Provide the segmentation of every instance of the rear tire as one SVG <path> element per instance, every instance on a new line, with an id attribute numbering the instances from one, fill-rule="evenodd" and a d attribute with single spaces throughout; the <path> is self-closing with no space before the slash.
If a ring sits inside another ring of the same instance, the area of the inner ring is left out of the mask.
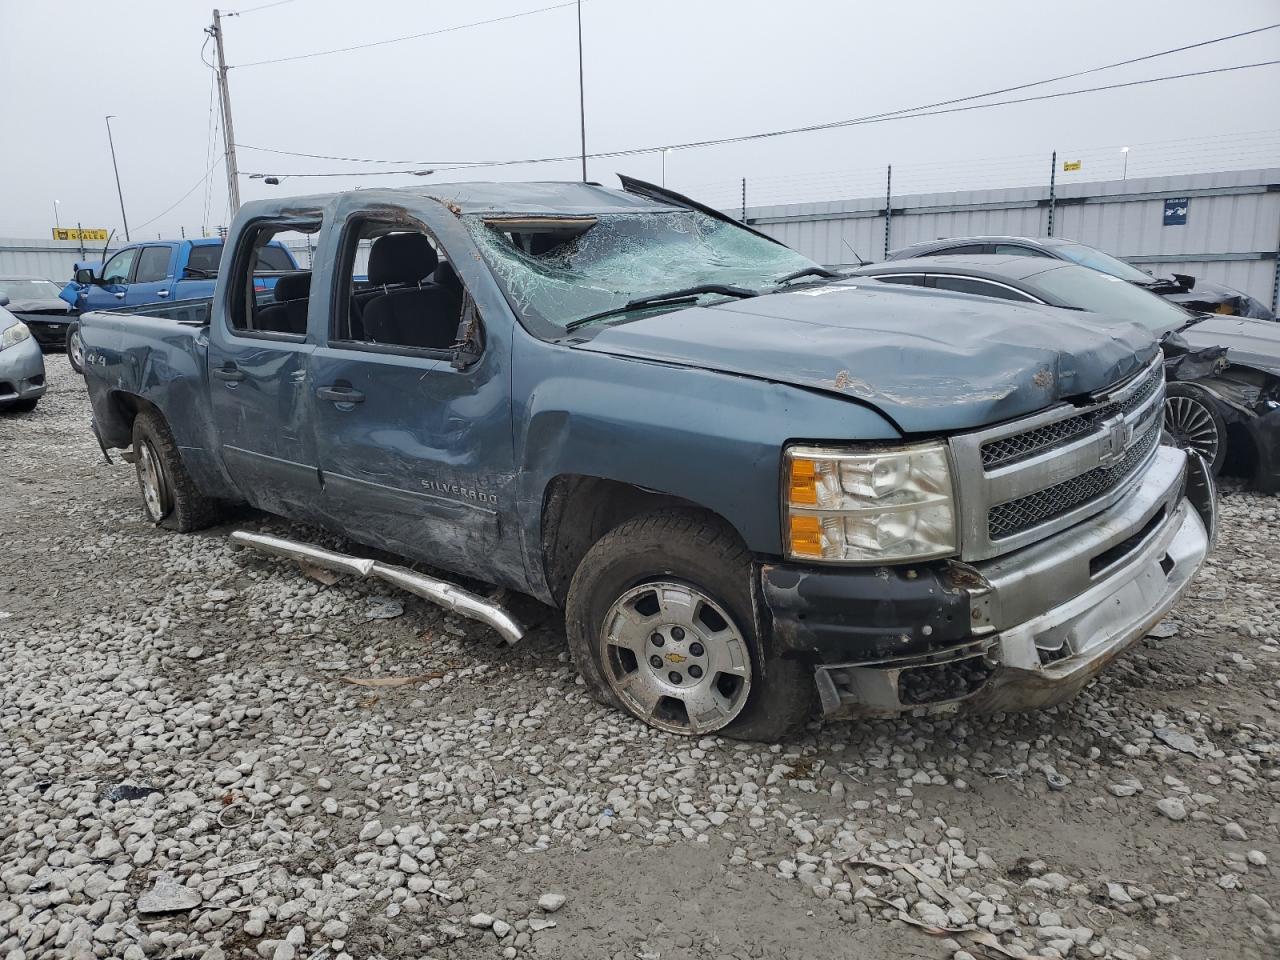
<path id="1" fill-rule="evenodd" d="M 10 402 L 0 409 L 14 412 L 23 413 L 34 411 L 37 405 L 39 397 L 34 399 L 24 399 Z"/>
<path id="2" fill-rule="evenodd" d="M 83 345 L 80 334 L 79 323 L 71 323 L 68 327 L 66 335 L 66 352 L 71 366 L 76 373 L 83 375 Z"/>
<path id="3" fill-rule="evenodd" d="M 1225 422 L 1217 409 L 1216 400 L 1205 391 L 1191 384 L 1179 382 L 1167 384 L 1164 414 L 1165 437 L 1177 448 L 1194 450 L 1201 455 L 1213 475 L 1218 475 L 1227 456 L 1228 436 Z"/>
<path id="4" fill-rule="evenodd" d="M 733 530 L 718 519 L 699 511 L 672 509 L 645 514 L 625 522 L 601 538 L 586 554 L 571 580 L 566 606 L 566 627 L 571 654 L 589 689 L 598 701 L 623 710 L 659 729 L 687 736 L 719 734 L 739 739 L 772 742 L 788 736 L 812 715 L 817 697 L 812 669 L 801 662 L 776 657 L 769 638 L 758 636 L 751 597 L 752 558 Z"/>
<path id="5" fill-rule="evenodd" d="M 220 513 L 219 503 L 199 492 L 183 462 L 177 445 L 163 417 L 153 410 L 144 410 L 138 414 L 133 424 L 132 439 L 136 471 L 147 517 L 159 526 L 179 532 L 189 532 L 206 528 L 218 522 Z"/>

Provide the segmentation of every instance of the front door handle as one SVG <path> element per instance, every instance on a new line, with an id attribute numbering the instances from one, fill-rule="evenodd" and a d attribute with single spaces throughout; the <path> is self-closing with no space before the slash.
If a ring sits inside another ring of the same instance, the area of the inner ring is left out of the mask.
<path id="1" fill-rule="evenodd" d="M 117 299 L 124 299 L 126 293 L 122 292 L 116 292 L 113 296 Z"/>
<path id="2" fill-rule="evenodd" d="M 170 291 L 166 289 L 161 290 L 157 291 L 157 296 L 162 298 L 166 298 L 170 295 Z"/>
<path id="3" fill-rule="evenodd" d="M 246 377 L 245 373 L 236 368 L 232 363 L 222 367 L 213 369 L 213 375 L 219 379 L 229 382 L 238 382 L 243 381 Z"/>
<path id="4" fill-rule="evenodd" d="M 316 392 L 319 398 L 338 403 L 358 403 L 364 400 L 364 394 L 347 384 L 339 382 L 333 385 L 318 388 Z"/>

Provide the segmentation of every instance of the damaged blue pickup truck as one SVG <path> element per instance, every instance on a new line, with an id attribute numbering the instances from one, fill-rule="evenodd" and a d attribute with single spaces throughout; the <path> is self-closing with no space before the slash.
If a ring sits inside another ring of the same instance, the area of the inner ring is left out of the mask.
<path id="1" fill-rule="evenodd" d="M 839 278 L 776 241 L 680 195 L 624 177 L 621 191 L 581 183 L 467 184 L 357 192 L 245 204 L 229 233 L 213 299 L 83 315 L 81 325 L 95 430 L 104 447 L 128 449 L 151 521 L 182 532 L 215 524 L 221 505 L 240 503 L 340 533 L 361 545 L 562 606 L 573 659 L 595 697 L 667 732 L 774 740 L 820 712 L 884 716 L 915 709 L 1001 711 L 1041 707 L 1069 697 L 1160 619 L 1187 588 L 1214 539 L 1215 489 L 1199 457 L 1161 444 L 1164 380 L 1159 346 L 1137 325 L 1099 327 L 1068 312 Z M 484 622 L 513 643 L 523 630 L 495 600 L 400 564 L 238 530 L 231 537 L 249 547 L 388 581 Z M 258 252 L 275 238 L 312 234 L 316 268 L 284 275 L 268 294 L 253 282 Z"/>

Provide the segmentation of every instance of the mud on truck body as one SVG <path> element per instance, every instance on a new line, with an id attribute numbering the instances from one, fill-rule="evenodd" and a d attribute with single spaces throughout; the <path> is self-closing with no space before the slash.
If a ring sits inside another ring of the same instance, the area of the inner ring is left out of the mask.
<path id="1" fill-rule="evenodd" d="M 562 608 L 573 659 L 594 696 L 668 732 L 777 739 L 820 711 L 885 715 L 919 708 L 1007 710 L 1044 706 L 1069 696 L 1166 614 L 1205 558 L 1215 527 L 1213 481 L 1196 458 L 1160 443 L 1164 383 L 1158 345 L 1137 325 L 1102 328 L 1056 310 L 841 280 L 777 242 L 677 194 L 624 178 L 622 191 L 591 184 L 462 184 L 251 202 L 236 215 L 212 300 L 82 317 L 87 377 L 98 439 L 134 459 L 148 517 L 183 532 L 216 523 L 220 505 L 239 502 L 336 532 L 378 551 L 517 591 Z M 239 543 L 392 582 L 491 625 L 510 642 L 523 631 L 495 601 L 398 564 L 239 530 Z M 268 298 L 253 288 L 254 251 L 288 230 L 313 235 L 315 271 L 282 277 Z"/>

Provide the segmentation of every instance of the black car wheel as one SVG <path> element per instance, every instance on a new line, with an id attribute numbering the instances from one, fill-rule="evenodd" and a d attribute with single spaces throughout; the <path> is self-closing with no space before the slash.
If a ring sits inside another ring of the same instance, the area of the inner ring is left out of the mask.
<path id="1" fill-rule="evenodd" d="M 1165 435 L 1175 447 L 1197 451 L 1215 475 L 1219 472 L 1227 454 L 1227 433 L 1224 420 L 1217 410 L 1215 401 L 1207 392 L 1190 384 L 1176 382 L 1168 385 L 1165 402 Z"/>
<path id="2" fill-rule="evenodd" d="M 147 518 L 159 526 L 180 532 L 189 532 L 213 525 L 220 519 L 219 504 L 199 491 L 184 464 L 179 448 L 162 416 L 154 410 L 144 410 L 138 414 L 133 426 L 132 438 L 136 472 Z"/>
<path id="3" fill-rule="evenodd" d="M 66 337 L 66 352 L 72 367 L 78 374 L 83 374 L 83 346 L 78 323 L 73 323 L 68 326 Z"/>

